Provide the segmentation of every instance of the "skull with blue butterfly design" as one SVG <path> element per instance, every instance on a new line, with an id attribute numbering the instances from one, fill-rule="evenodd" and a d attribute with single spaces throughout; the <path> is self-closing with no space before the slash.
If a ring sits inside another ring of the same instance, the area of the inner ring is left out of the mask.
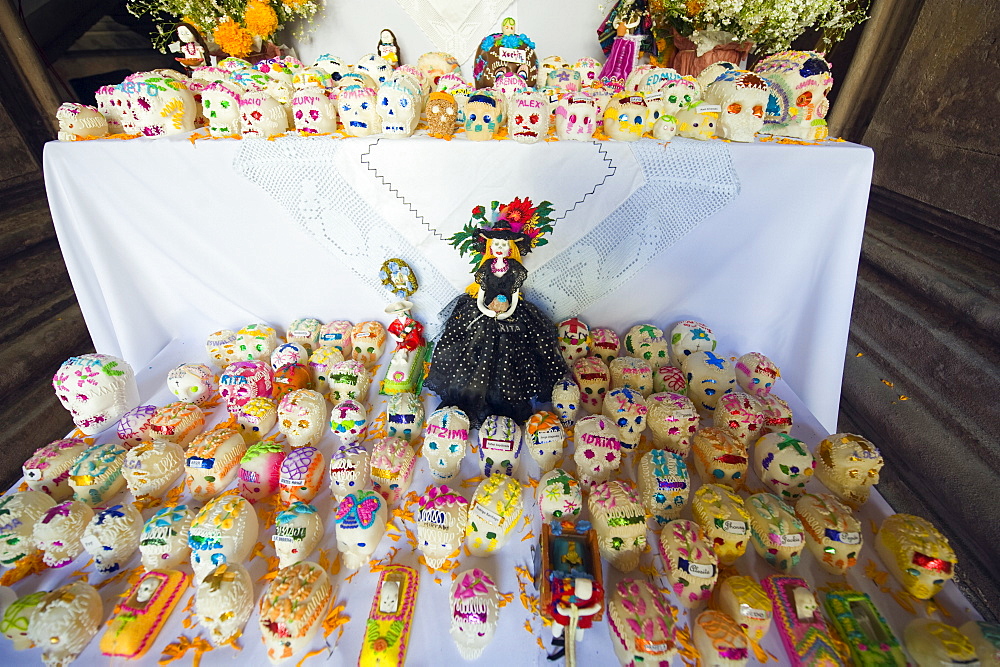
<path id="1" fill-rule="evenodd" d="M 385 532 L 388 513 L 385 500 L 378 494 L 371 491 L 362 490 L 346 495 L 337 507 L 335 518 L 338 548 L 342 556 L 344 566 L 351 570 L 358 570 L 373 554 Z"/>

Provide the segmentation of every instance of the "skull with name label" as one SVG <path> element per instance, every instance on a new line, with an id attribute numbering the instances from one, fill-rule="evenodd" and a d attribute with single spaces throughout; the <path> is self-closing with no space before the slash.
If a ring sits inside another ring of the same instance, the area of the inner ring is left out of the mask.
<path id="1" fill-rule="evenodd" d="M 725 76 L 712 83 L 708 88 L 705 95 L 705 102 L 721 107 L 721 112 L 717 133 L 719 137 L 738 142 L 751 142 L 764 125 L 764 108 L 768 105 L 769 89 L 767 83 L 758 75 L 748 72 L 731 79 Z"/>
<path id="2" fill-rule="evenodd" d="M 508 117 L 508 137 L 519 143 L 530 144 L 543 140 L 548 136 L 550 120 L 547 98 L 540 93 L 532 91 L 522 91 L 511 96 L 509 105 L 510 109 Z"/>
<path id="3" fill-rule="evenodd" d="M 308 87 L 297 91 L 292 98 L 292 104 L 295 128 L 301 132 L 312 134 L 325 134 L 335 132 L 337 128 L 337 111 L 336 102 L 328 97 L 323 90 L 317 87 Z"/>

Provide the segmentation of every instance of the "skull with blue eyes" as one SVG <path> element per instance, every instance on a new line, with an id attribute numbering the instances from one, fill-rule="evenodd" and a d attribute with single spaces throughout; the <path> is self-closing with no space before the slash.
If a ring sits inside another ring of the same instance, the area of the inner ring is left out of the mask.
<path id="1" fill-rule="evenodd" d="M 406 137 L 412 135 L 419 119 L 420 113 L 417 102 L 419 96 L 414 96 L 408 88 L 398 81 L 388 81 L 381 86 L 378 91 L 378 97 L 377 112 L 382 122 L 382 133 L 388 137 Z"/>
<path id="2" fill-rule="evenodd" d="M 360 59 L 354 66 L 354 71 L 364 73 L 370 76 L 376 83 L 381 84 L 385 83 L 390 77 L 393 71 L 391 64 L 386 60 L 376 54 L 367 54 Z"/>
<path id="3" fill-rule="evenodd" d="M 340 88 L 338 100 L 338 112 L 345 131 L 348 135 L 360 137 L 378 133 L 381 129 L 379 118 L 376 111 L 376 93 L 373 88 L 356 84 Z"/>
<path id="4" fill-rule="evenodd" d="M 780 374 L 780 370 L 769 358 L 758 352 L 751 352 L 740 356 L 735 365 L 735 371 L 736 381 L 741 389 L 748 394 L 759 397 L 768 395 Z"/>
<path id="5" fill-rule="evenodd" d="M 623 447 L 630 449 L 635 447 L 639 442 L 642 432 L 646 429 L 648 409 L 642 394 L 627 387 L 611 390 L 605 399 L 602 413 L 617 425 L 620 434 L 619 439 Z"/>
<path id="6" fill-rule="evenodd" d="M 507 416 L 489 415 L 479 430 L 479 440 L 480 470 L 485 478 L 498 473 L 514 476 L 519 466 L 522 446 L 520 429 L 514 420 Z"/>
<path id="7" fill-rule="evenodd" d="M 735 375 L 733 366 L 728 359 L 706 350 L 699 350 L 682 359 L 681 368 L 688 382 L 687 394 L 703 418 L 713 414 L 721 396 L 733 390 L 735 385 Z"/>
<path id="8" fill-rule="evenodd" d="M 422 449 L 423 456 L 427 459 L 431 473 L 438 479 L 444 480 L 451 479 L 459 470 L 467 451 L 470 425 L 467 415 L 456 407 L 442 407 L 432 413 L 428 419 L 424 431 L 424 445 Z"/>
<path id="9" fill-rule="evenodd" d="M 491 140 L 498 127 L 498 118 L 500 114 L 496 100 L 487 95 L 477 94 L 471 97 L 465 107 L 465 125 L 466 137 L 470 140 L 474 141 Z"/>
<path id="10" fill-rule="evenodd" d="M 576 422 L 576 416 L 581 404 L 581 396 L 580 387 L 573 380 L 563 379 L 556 383 L 553 389 L 552 396 L 553 406 L 564 428 L 572 428 Z"/>
<path id="11" fill-rule="evenodd" d="M 642 503 L 653 518 L 661 525 L 674 518 L 678 518 L 689 497 L 689 474 L 687 466 L 682 456 L 670 451 L 655 449 L 644 454 L 639 463 L 638 486 Z"/>

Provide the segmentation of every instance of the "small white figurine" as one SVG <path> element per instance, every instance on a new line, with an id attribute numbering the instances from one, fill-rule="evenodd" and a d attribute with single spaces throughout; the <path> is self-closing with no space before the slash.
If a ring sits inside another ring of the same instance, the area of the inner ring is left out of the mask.
<path id="1" fill-rule="evenodd" d="M 371 557 L 385 533 L 388 516 L 386 501 L 378 494 L 371 491 L 360 490 L 349 493 L 340 501 L 335 512 L 336 534 L 338 548 L 342 556 L 344 567 L 350 570 L 357 570 Z"/>
<path id="2" fill-rule="evenodd" d="M 505 416 L 489 415 L 479 429 L 479 448 L 480 472 L 485 477 L 499 473 L 513 477 L 519 467 L 522 448 L 521 430 L 513 419 Z"/>
<path id="3" fill-rule="evenodd" d="M 241 636 L 243 629 L 253 610 L 254 604 L 253 582 L 249 573 L 243 565 L 233 562 L 219 564 L 197 585 L 195 596 L 195 614 L 199 624 L 208 631 L 208 638 L 216 647 L 227 644 Z"/>
<path id="4" fill-rule="evenodd" d="M 525 425 L 524 432 L 524 446 L 539 466 L 540 471 L 544 473 L 552 469 L 561 461 L 564 452 L 566 435 L 556 414 L 549 412 L 541 411 L 534 414 Z"/>
<path id="5" fill-rule="evenodd" d="M 812 478 L 815 461 L 804 443 L 783 433 L 770 433 L 759 438 L 753 448 L 753 460 L 754 470 L 757 476 L 771 492 L 785 500 L 794 501 L 804 493 L 805 485 Z"/>
<path id="6" fill-rule="evenodd" d="M 583 495 L 579 482 L 563 469 L 557 468 L 542 475 L 537 487 L 537 503 L 544 522 L 549 522 L 555 519 L 563 520 L 570 519 L 579 515 L 583 505 Z"/>
<path id="7" fill-rule="evenodd" d="M 85 550 L 80 540 L 93 515 L 93 510 L 86 504 L 74 500 L 62 503 L 48 509 L 34 526 L 32 537 L 36 547 L 43 551 L 43 563 L 53 568 L 65 566 Z"/>
<path id="8" fill-rule="evenodd" d="M 250 503 L 245 499 L 237 495 L 224 495 L 209 501 L 196 515 L 189 530 L 189 545 L 191 549 L 191 566 L 194 573 L 194 581 L 201 582 L 209 572 L 221 563 L 232 562 L 240 563 L 246 560 L 257 541 L 259 525 L 256 513 Z"/>
<path id="9" fill-rule="evenodd" d="M 687 466 L 682 457 L 674 452 L 654 449 L 643 455 L 640 459 L 638 469 L 638 487 L 641 500 L 648 513 L 661 525 L 672 519 L 678 518 L 681 511 L 687 503 L 690 490 L 690 479 Z"/>
<path id="10" fill-rule="evenodd" d="M 38 551 L 33 538 L 34 527 L 56 503 L 50 496 L 40 491 L 28 490 L 7 495 L 0 498 L 0 566 L 12 567 L 27 556 L 35 555 Z"/>
<path id="11" fill-rule="evenodd" d="M 96 571 L 106 574 L 117 572 L 138 548 L 143 525 L 142 515 L 131 503 L 125 503 L 98 509 L 86 528 L 80 541 L 86 551 L 94 558 Z"/>
<path id="12" fill-rule="evenodd" d="M 71 358 L 63 363 L 53 377 L 53 385 L 57 397 L 64 407 L 71 412 L 76 427 L 85 435 L 94 435 L 112 426 L 128 411 L 140 405 L 133 369 L 123 360 L 114 356 L 94 353 Z"/>
<path id="13" fill-rule="evenodd" d="M 430 485 L 418 502 L 419 508 L 414 515 L 417 526 L 417 549 L 422 553 L 427 567 L 433 570 L 439 569 L 449 557 L 458 552 L 465 537 L 468 519 L 468 501 L 445 485 L 439 487 Z"/>
<path id="14" fill-rule="evenodd" d="M 466 542 L 472 556 L 486 556 L 503 547 L 512 532 L 519 522 L 523 514 L 522 486 L 518 481 L 505 475 L 494 475 L 480 482 L 473 498 L 469 512 L 469 520 L 466 532 Z"/>
<path id="15" fill-rule="evenodd" d="M 278 571 L 262 595 L 259 605 L 259 623 L 261 635 L 268 657 L 272 664 L 278 664 L 303 651 L 310 643 L 325 619 L 333 596 L 333 590 L 327 572 L 315 563 L 304 561 Z"/>
<path id="16" fill-rule="evenodd" d="M 398 501 L 407 491 L 411 482 L 416 461 L 414 448 L 407 442 L 398 438 L 387 437 L 379 440 L 373 447 L 370 464 L 370 473 L 374 488 L 385 497 L 388 502 L 393 503 Z"/>
<path id="17" fill-rule="evenodd" d="M 87 448 L 85 440 L 74 438 L 56 440 L 38 449 L 22 466 L 22 471 L 29 490 L 43 492 L 57 502 L 71 498 L 73 492 L 68 483 L 69 472 L 74 463 Z"/>
<path id="18" fill-rule="evenodd" d="M 159 569 L 177 569 L 182 564 L 190 560 L 191 548 L 188 541 L 190 527 L 195 514 L 184 504 L 160 508 L 144 525 L 139 539 L 139 549 L 143 566 L 146 570 Z"/>
<path id="19" fill-rule="evenodd" d="M 666 576 L 682 605 L 691 610 L 710 597 L 718 576 L 718 561 L 713 549 L 705 538 L 696 522 L 683 519 L 675 519 L 666 524 L 660 534 L 660 550 Z"/>
<path id="20" fill-rule="evenodd" d="M 122 468 L 122 472 L 129 490 L 135 497 L 146 496 L 161 497 L 184 472 L 184 450 L 175 443 L 160 439 L 135 446 L 126 453 Z"/>
<path id="21" fill-rule="evenodd" d="M 442 407 L 432 413 L 427 421 L 422 452 L 428 463 L 431 473 L 435 478 L 443 480 L 451 479 L 459 470 L 468 448 L 470 423 L 466 413 L 455 407 Z"/>
<path id="22" fill-rule="evenodd" d="M 286 394 L 278 406 L 278 430 L 285 435 L 290 446 L 294 448 L 309 446 L 314 446 L 319 443 L 324 433 L 327 422 L 326 402 L 319 392 L 308 389 L 297 389 Z"/>
<path id="23" fill-rule="evenodd" d="M 581 419 L 577 424 L 574 431 L 575 448 L 574 457 L 581 483 L 588 487 L 608 480 L 613 472 L 619 469 L 622 456 L 618 428 L 604 416 L 591 416 Z"/>
<path id="24" fill-rule="evenodd" d="M 65 585 L 47 594 L 40 600 L 31 616 L 27 636 L 36 645 L 42 647 L 42 661 L 49 667 L 58 667 L 72 663 L 97 633 L 104 616 L 103 602 L 96 588 L 82 581 L 77 581 Z"/>
<path id="25" fill-rule="evenodd" d="M 291 504 L 288 509 L 278 514 L 275 519 L 275 533 L 272 539 L 279 562 L 279 568 L 284 568 L 307 559 L 323 539 L 324 525 L 314 506 L 296 501 Z"/>
<path id="26" fill-rule="evenodd" d="M 451 617 L 450 634 L 464 660 L 476 660 L 480 658 L 484 649 L 493 639 L 498 621 L 500 596 L 498 590 L 491 577 L 478 568 L 472 568 L 459 573 L 451 587 Z"/>
<path id="27" fill-rule="evenodd" d="M 616 480 L 597 484 L 591 491 L 588 500 L 588 507 L 598 538 L 598 543 L 601 557 L 621 572 L 629 572 L 638 566 L 640 554 L 646 549 L 646 515 L 637 495 L 631 485 L 623 481 Z"/>

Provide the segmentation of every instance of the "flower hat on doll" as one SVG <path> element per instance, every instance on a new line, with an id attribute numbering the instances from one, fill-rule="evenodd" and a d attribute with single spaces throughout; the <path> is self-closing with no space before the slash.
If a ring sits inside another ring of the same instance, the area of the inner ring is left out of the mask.
<path id="1" fill-rule="evenodd" d="M 496 238 L 512 241 L 521 257 L 527 254 L 534 248 L 547 244 L 546 234 L 552 233 L 554 221 L 550 216 L 553 210 L 550 202 L 544 200 L 535 207 L 530 198 L 517 197 L 507 205 L 493 200 L 489 209 L 481 205 L 474 207 L 470 220 L 462 230 L 448 239 L 459 251 L 462 256 L 469 254 L 471 262 L 476 268 L 482 263 L 486 249 L 487 239 Z"/>

